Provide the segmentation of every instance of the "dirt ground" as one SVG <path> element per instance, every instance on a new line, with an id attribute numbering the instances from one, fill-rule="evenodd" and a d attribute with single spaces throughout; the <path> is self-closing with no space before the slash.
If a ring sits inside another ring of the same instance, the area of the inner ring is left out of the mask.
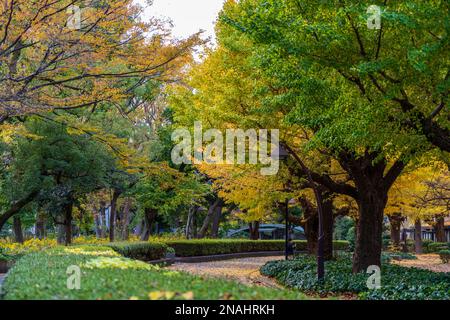
<path id="1" fill-rule="evenodd" d="M 409 260 L 393 261 L 393 263 L 403 266 L 408 267 L 415 267 L 432 271 L 437 272 L 450 272 L 450 263 L 443 264 L 438 254 L 419 254 L 421 255 L 416 255 L 418 259 L 414 260 Z"/>

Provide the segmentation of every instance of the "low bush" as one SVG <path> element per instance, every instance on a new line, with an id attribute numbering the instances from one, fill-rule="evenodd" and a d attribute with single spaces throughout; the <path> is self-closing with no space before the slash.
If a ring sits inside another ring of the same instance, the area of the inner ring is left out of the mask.
<path id="1" fill-rule="evenodd" d="M 182 257 L 202 256 L 237 253 L 271 251 L 285 251 L 285 242 L 282 240 L 260 240 L 256 241 L 246 240 L 220 240 L 202 239 L 200 240 L 172 240 L 164 241 L 168 246 L 174 249 L 177 256 Z M 348 241 L 334 241 L 334 250 L 348 250 Z M 296 246 L 296 251 L 307 251 L 307 241 L 294 241 Z"/>
<path id="2" fill-rule="evenodd" d="M 424 252 L 427 253 L 438 253 L 439 251 L 446 250 L 450 250 L 450 243 L 431 242 L 425 247 L 424 248 Z"/>
<path id="3" fill-rule="evenodd" d="M 386 262 L 390 262 L 392 260 L 416 260 L 417 258 L 414 254 L 398 251 L 394 252 L 383 252 L 382 255 L 382 261 Z"/>
<path id="4" fill-rule="evenodd" d="M 302 291 L 321 294 L 336 294 L 351 293 L 358 294 L 360 298 L 372 300 L 450 300 L 450 273 L 435 273 L 430 271 L 383 263 L 382 268 L 381 289 L 369 290 L 366 285 L 369 275 L 365 273 L 353 274 L 351 260 L 349 256 L 340 257 L 336 260 L 327 262 L 325 266 L 326 274 L 324 283 L 318 282 L 316 275 L 316 262 L 314 257 L 303 256 L 295 260 L 287 261 L 271 261 L 261 268 L 262 274 L 275 278 L 285 286 L 298 289 Z"/>
<path id="5" fill-rule="evenodd" d="M 450 259 L 450 250 L 441 250 L 440 252 L 439 250 L 439 255 L 443 263 L 449 263 Z"/>
<path id="6" fill-rule="evenodd" d="M 139 261 L 132 260 L 121 256 L 109 247 L 87 246 L 78 247 L 60 247 L 30 254 L 20 259 L 10 271 L 2 287 L 2 298 L 9 300 L 89 300 L 188 299 L 301 299 L 304 295 L 288 290 L 282 290 L 257 287 L 249 287 L 230 281 L 203 278 L 180 272 L 170 271 Z M 80 290 L 70 290 L 67 285 L 68 279 L 67 271 L 69 266 L 79 266 L 81 273 Z"/>
<path id="7" fill-rule="evenodd" d="M 158 260 L 164 258 L 167 251 L 167 245 L 163 243 L 153 242 L 119 242 L 106 245 L 123 256 L 128 258 L 137 260 L 146 261 Z"/>

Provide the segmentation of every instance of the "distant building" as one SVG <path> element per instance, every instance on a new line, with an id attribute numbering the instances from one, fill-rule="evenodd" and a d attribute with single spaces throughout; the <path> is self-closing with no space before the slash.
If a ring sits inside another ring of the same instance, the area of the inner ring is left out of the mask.
<path id="1" fill-rule="evenodd" d="M 436 237 L 434 228 L 431 226 L 427 224 L 422 224 L 422 238 L 423 240 L 427 240 L 436 241 Z M 414 240 L 415 238 L 415 232 L 414 225 L 411 225 L 403 229 L 406 233 L 407 239 L 411 239 Z M 444 224 L 446 241 L 450 243 L 450 218 L 446 218 Z"/>
<path id="2" fill-rule="evenodd" d="M 281 240 L 285 239 L 285 225 L 281 224 L 263 224 L 259 226 L 259 235 L 261 240 Z M 235 230 L 230 230 L 227 234 L 226 238 L 249 238 L 249 227 L 245 227 Z M 290 233 L 294 240 L 306 240 L 304 229 L 298 226 L 291 228 Z"/>

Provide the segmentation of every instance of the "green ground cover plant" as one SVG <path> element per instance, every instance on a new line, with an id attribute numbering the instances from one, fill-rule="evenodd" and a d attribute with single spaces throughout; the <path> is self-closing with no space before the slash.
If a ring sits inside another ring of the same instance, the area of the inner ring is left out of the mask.
<path id="1" fill-rule="evenodd" d="M 9 300 L 25 299 L 40 300 L 92 300 L 183 299 L 300 299 L 304 296 L 294 291 L 245 286 L 231 281 L 208 279 L 179 272 L 170 271 L 138 261 L 126 258 L 108 247 L 94 246 L 59 247 L 29 254 L 21 258 L 9 272 L 2 287 L 1 298 Z M 80 290 L 67 289 L 67 270 L 68 266 L 79 266 L 81 271 Z"/>
<path id="2" fill-rule="evenodd" d="M 316 261 L 314 257 L 302 256 L 290 261 L 277 261 L 269 262 L 261 268 L 262 274 L 276 278 L 279 282 L 287 287 L 314 294 L 335 294 L 350 293 L 357 294 L 361 299 L 376 300 L 450 300 L 450 273 L 437 273 L 426 270 L 404 267 L 383 262 L 381 273 L 381 289 L 368 290 L 367 284 L 368 274 L 364 273 L 352 274 L 352 261 L 348 255 L 344 255 L 326 263 L 326 277 L 323 283 L 318 282 L 316 275 Z"/>

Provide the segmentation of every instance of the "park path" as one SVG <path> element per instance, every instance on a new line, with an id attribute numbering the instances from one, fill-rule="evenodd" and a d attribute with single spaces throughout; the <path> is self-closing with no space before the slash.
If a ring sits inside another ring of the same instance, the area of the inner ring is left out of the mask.
<path id="1" fill-rule="evenodd" d="M 429 270 L 435 272 L 450 272 L 450 263 L 443 264 L 438 254 L 416 254 L 417 259 L 409 260 L 393 261 L 394 264 L 396 264 L 407 267 L 414 267 Z"/>
<path id="2" fill-rule="evenodd" d="M 7 274 L 0 274 L 0 289 L 1 287 L 3 282 L 6 275 Z"/>
<path id="3" fill-rule="evenodd" d="M 254 257 L 217 261 L 197 263 L 176 263 L 168 267 L 168 269 L 172 270 L 188 272 L 197 275 L 210 277 L 223 278 L 237 281 L 245 285 L 255 285 L 274 288 L 281 288 L 281 286 L 277 284 L 275 280 L 262 275 L 259 270 L 261 266 L 265 265 L 268 261 L 279 260 L 283 258 L 279 256 L 275 256 L 271 257 Z"/>

